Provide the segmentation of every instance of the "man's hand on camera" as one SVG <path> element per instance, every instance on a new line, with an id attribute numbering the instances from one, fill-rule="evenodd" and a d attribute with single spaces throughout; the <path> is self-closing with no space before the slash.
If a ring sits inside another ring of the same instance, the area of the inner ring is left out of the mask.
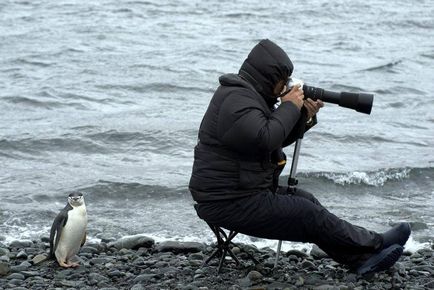
<path id="1" fill-rule="evenodd" d="M 324 105 L 324 103 L 320 100 L 313 101 L 312 99 L 308 98 L 305 100 L 304 101 L 304 107 L 306 108 L 307 112 L 307 118 L 308 120 L 312 118 Z"/>
<path id="2" fill-rule="evenodd" d="M 290 101 L 296 105 L 300 111 L 303 105 L 304 93 L 299 84 L 296 85 L 293 86 L 293 87 L 288 93 L 281 97 L 281 101 L 282 103 L 285 102 Z M 286 89 L 286 88 L 287 87 L 283 88 Z"/>

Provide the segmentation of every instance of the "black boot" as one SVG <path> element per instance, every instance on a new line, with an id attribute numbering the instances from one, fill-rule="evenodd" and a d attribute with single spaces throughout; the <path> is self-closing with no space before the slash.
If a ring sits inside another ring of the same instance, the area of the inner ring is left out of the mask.
<path id="1" fill-rule="evenodd" d="M 404 246 L 408 239 L 410 235 L 411 231 L 410 225 L 407 223 L 402 223 L 395 225 L 393 228 L 386 232 L 380 235 L 383 237 L 383 249 L 387 248 L 393 244 L 397 244 L 401 246 Z"/>
<path id="2" fill-rule="evenodd" d="M 360 266 L 356 269 L 357 274 L 362 275 L 383 271 L 393 266 L 403 253 L 403 246 L 395 244 L 383 249 L 380 253 L 374 254 L 368 259 Z"/>

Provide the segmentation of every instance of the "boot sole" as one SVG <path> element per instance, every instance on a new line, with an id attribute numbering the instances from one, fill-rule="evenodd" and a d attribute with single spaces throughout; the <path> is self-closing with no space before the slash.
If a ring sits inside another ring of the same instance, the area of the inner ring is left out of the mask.
<path id="1" fill-rule="evenodd" d="M 365 275 L 371 273 L 383 271 L 389 268 L 395 264 L 403 253 L 403 247 L 397 244 L 395 244 L 383 250 L 379 253 L 373 256 L 364 263 L 361 267 L 356 270 L 357 274 L 361 275 Z"/>

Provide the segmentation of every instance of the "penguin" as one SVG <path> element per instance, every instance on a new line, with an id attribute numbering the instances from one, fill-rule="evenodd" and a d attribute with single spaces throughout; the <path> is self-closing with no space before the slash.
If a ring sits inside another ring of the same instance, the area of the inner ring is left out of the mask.
<path id="1" fill-rule="evenodd" d="M 50 257 L 53 258 L 55 257 L 60 266 L 66 268 L 79 266 L 79 264 L 71 261 L 71 260 L 79 251 L 85 242 L 86 238 L 87 218 L 86 208 L 83 194 L 79 192 L 74 192 L 68 195 L 68 202 L 55 218 L 50 231 Z"/>

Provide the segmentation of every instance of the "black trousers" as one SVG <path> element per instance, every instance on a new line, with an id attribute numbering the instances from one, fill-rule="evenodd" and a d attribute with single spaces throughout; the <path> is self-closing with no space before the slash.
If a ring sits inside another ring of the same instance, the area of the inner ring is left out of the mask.
<path id="1" fill-rule="evenodd" d="M 239 199 L 214 202 L 201 203 L 196 207 L 199 217 L 210 223 L 244 234 L 262 238 L 299 242 L 315 243 L 331 257 L 338 262 L 345 264 L 351 267 L 356 267 L 374 253 L 382 250 L 383 238 L 377 233 L 352 224 L 336 216 L 323 207 L 320 203 L 311 193 L 298 189 L 290 194 L 286 194 L 286 187 L 281 187 L 276 194 L 265 192 Z"/>

